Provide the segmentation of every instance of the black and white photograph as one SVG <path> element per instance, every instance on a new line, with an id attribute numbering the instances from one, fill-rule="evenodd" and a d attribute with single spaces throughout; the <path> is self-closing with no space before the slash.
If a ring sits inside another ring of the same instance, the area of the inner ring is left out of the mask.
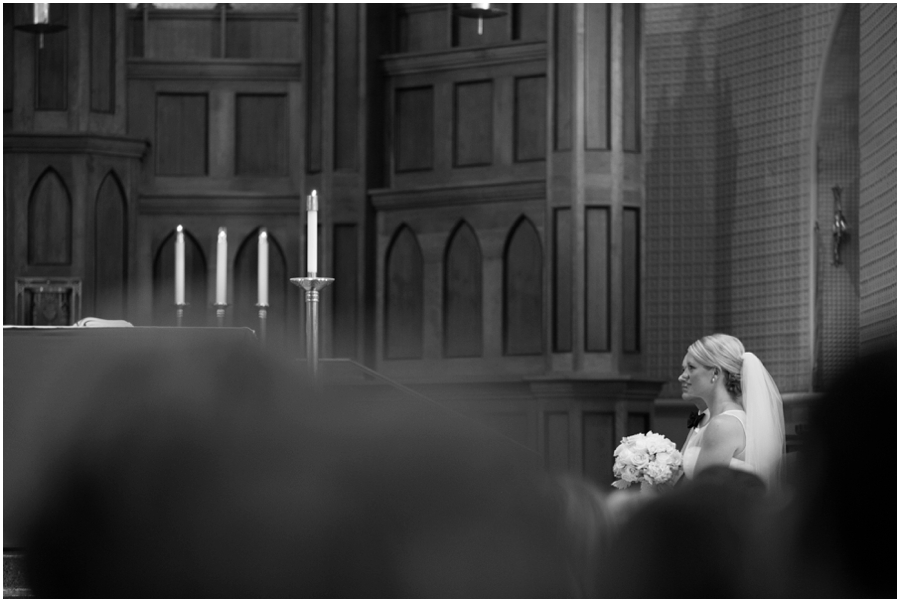
<path id="1" fill-rule="evenodd" d="M 3 597 L 112 599 L 571 599 L 897 599 L 897 4 L 864 3 L 3 3 Z"/>

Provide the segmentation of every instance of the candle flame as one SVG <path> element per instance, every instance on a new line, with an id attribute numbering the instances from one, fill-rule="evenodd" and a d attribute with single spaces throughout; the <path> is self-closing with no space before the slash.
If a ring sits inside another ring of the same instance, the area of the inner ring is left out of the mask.
<path id="1" fill-rule="evenodd" d="M 183 228 L 182 225 L 179 224 L 176 229 L 177 232 L 179 233 L 183 232 Z"/>

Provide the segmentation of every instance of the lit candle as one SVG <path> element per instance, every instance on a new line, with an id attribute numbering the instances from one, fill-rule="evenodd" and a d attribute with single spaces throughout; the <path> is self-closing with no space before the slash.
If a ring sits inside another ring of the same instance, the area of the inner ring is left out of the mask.
<path id="1" fill-rule="evenodd" d="M 216 282 L 216 305 L 226 305 L 227 249 L 226 228 L 220 227 L 218 231 L 217 245 Z"/>
<path id="2" fill-rule="evenodd" d="M 307 199 L 307 272 L 313 276 L 317 273 L 317 226 L 318 200 L 314 189 Z"/>
<path id="3" fill-rule="evenodd" d="M 175 305 L 185 305 L 185 246 L 183 229 L 181 225 L 178 225 L 176 230 L 175 251 Z"/>
<path id="4" fill-rule="evenodd" d="M 259 235 L 258 242 L 258 305 L 263 306 L 268 306 L 268 271 L 269 267 L 268 262 L 268 238 L 266 229 L 262 228 Z"/>

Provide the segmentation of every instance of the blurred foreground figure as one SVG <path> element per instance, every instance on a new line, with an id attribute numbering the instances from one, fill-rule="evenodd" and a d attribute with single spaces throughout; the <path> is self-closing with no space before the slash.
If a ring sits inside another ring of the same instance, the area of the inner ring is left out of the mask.
<path id="1" fill-rule="evenodd" d="M 841 374 L 811 411 L 807 441 L 799 457 L 795 498 L 772 530 L 761 535 L 759 559 L 770 561 L 760 567 L 770 577 L 759 583 L 761 596 L 820 598 L 897 598 L 897 440 L 895 428 L 897 417 L 897 369 L 896 346 L 863 357 Z"/>
<path id="2" fill-rule="evenodd" d="M 293 374 L 300 370 L 254 354 L 206 347 L 141 351 L 111 360 L 98 378 L 77 383 L 68 402 L 82 407 L 59 428 L 57 451 L 36 462 L 40 484 L 29 524 L 26 553 L 29 583 L 38 597 L 139 598 L 320 598 L 369 598 L 570 597 L 575 591 L 564 548 L 564 519 L 557 492 L 532 457 L 508 441 L 449 412 L 400 399 L 386 403 L 357 398 L 331 398 L 327 386 L 318 394 Z"/>
<path id="3" fill-rule="evenodd" d="M 642 503 L 628 515 L 626 522 L 615 532 L 608 553 L 600 565 L 602 597 L 615 598 L 746 598 L 748 594 L 742 579 L 745 556 L 764 505 L 765 483 L 757 476 L 748 472 L 723 466 L 713 466 L 697 474 L 693 480 L 679 488 L 652 498 L 644 498 L 643 494 L 634 494 Z"/>

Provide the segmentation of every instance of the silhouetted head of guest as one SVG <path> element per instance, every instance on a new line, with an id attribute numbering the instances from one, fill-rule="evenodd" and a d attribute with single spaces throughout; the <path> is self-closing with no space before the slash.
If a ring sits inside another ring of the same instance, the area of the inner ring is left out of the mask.
<path id="1" fill-rule="evenodd" d="M 601 567 L 602 596 L 614 598 L 714 598 L 745 597 L 746 592 L 743 580 L 744 560 L 751 534 L 764 502 L 764 487 L 757 476 L 723 466 L 707 469 L 683 486 L 649 500 L 635 511 L 616 534 Z"/>
<path id="2" fill-rule="evenodd" d="M 317 389 L 295 376 L 298 367 L 279 364 L 272 358 L 215 347 L 145 350 L 110 359 L 97 378 L 79 382 L 66 402 L 86 407 L 69 424 L 58 454 L 45 460 L 25 545 L 28 579 L 38 597 L 92 597 L 363 598 L 567 597 L 574 594 L 560 535 L 565 520 L 546 474 L 516 446 L 461 417 L 401 397 L 373 400 L 366 392 L 335 395 L 327 385 Z"/>
<path id="3" fill-rule="evenodd" d="M 843 371 L 828 387 L 823 398 L 814 402 L 798 459 L 794 498 L 771 534 L 769 548 L 776 542 L 779 555 L 772 558 L 773 567 L 765 567 L 774 576 L 773 587 L 761 594 L 792 597 L 865 598 L 896 598 L 897 535 L 896 460 L 897 455 L 896 422 L 897 396 L 896 389 L 897 371 L 896 346 L 891 346 L 864 355 Z"/>

